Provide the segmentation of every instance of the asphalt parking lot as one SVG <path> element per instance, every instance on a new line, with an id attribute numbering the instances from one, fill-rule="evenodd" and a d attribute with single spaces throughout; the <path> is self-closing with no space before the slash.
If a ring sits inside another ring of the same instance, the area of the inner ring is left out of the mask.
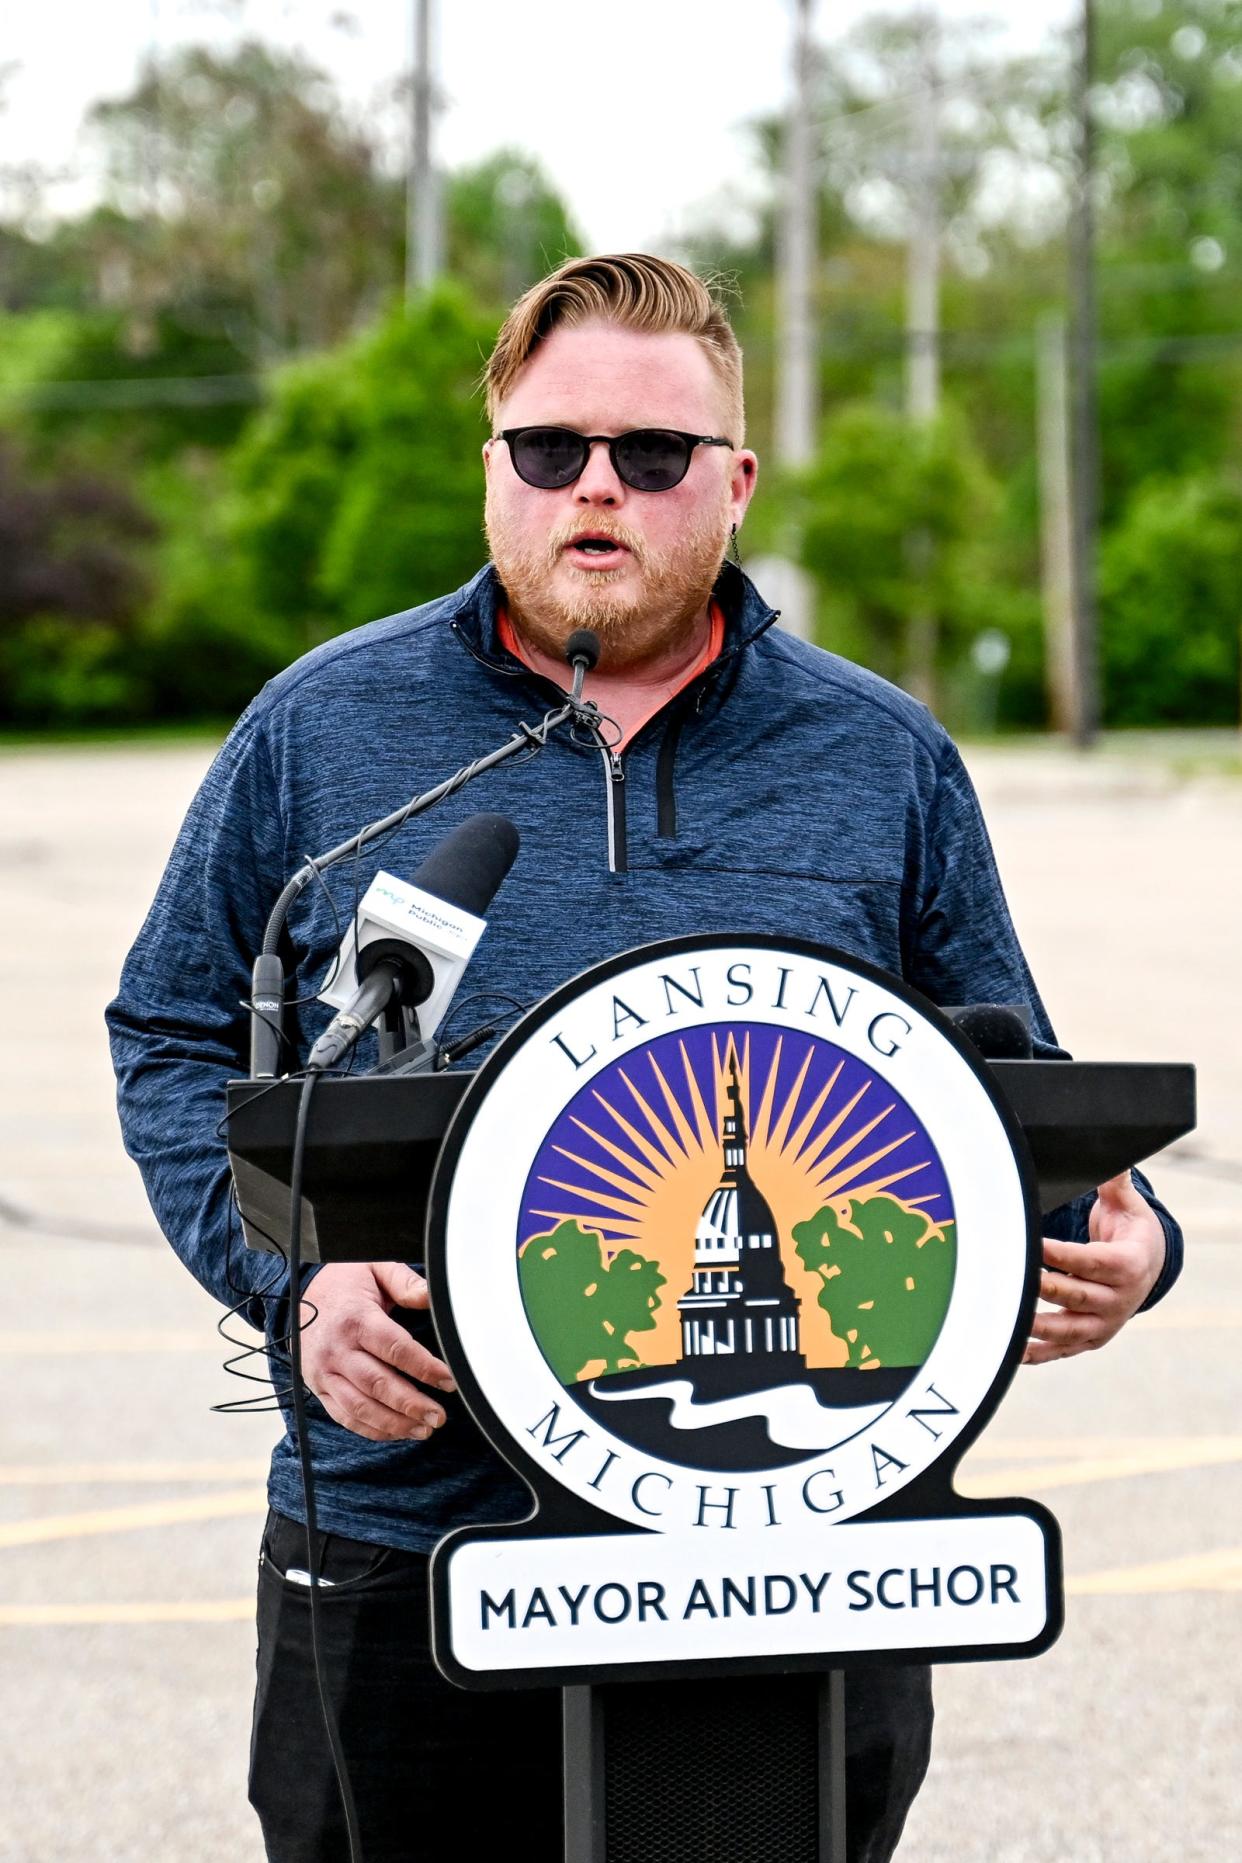
<path id="1" fill-rule="evenodd" d="M 253 1653 L 252 1588 L 272 1418 L 213 1416 L 209 1406 L 233 1395 L 211 1304 L 162 1243 L 118 1138 L 100 1014 L 209 751 L 207 747 L 14 750 L 0 754 L 0 864 L 7 936 L 0 976 L 0 1256 L 5 1296 L 0 1321 L 0 1693 L 4 1714 L 0 1856 L 7 1863 L 247 1862 L 263 1855 L 244 1789 Z M 1242 1068 L 1237 975 L 1242 908 L 1242 779 L 1131 748 L 1087 760 L 1041 745 L 970 756 L 1020 932 L 1061 1038 L 1084 1059 L 1194 1059 L 1200 1070 L 1201 1127 L 1151 1168 L 1187 1233 L 1187 1269 L 1176 1294 L 1101 1353 L 1022 1372 L 963 1475 L 963 1488 L 1046 1499 L 1064 1527 L 1068 1591 L 1066 1632 L 1052 1653 L 1035 1663 L 965 1665 L 940 1671 L 934 1766 L 900 1852 L 914 1863 L 1193 1863 L 1242 1855 L 1237 1656 L 1242 1620 Z"/>

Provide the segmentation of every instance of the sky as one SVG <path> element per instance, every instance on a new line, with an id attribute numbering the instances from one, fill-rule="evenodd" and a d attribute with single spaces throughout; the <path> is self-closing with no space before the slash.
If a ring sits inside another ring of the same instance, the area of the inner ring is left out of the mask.
<path id="1" fill-rule="evenodd" d="M 789 89 L 792 0 L 631 0 L 610 8 L 569 0 L 436 0 L 438 74 L 443 103 L 437 131 L 437 157 L 450 169 L 478 160 L 504 145 L 536 155 L 593 250 L 639 249 L 675 239 L 708 204 L 735 209 L 755 194 L 758 181 L 745 123 L 781 108 Z M 204 41 L 227 45 L 246 33 L 299 49 L 330 72 L 354 107 L 366 112 L 411 59 L 411 0 L 96 0 L 0 0 L 0 68 L 12 66 L 0 121 L 0 169 L 33 161 L 66 177 L 53 197 L 60 211 L 73 211 L 91 197 L 90 151 L 78 133 L 91 102 L 126 93 L 147 50 Z M 1034 49 L 1078 10 L 1074 0 L 939 0 L 936 10 L 946 17 L 991 16 L 1005 21 L 1003 40 L 1015 49 Z M 816 0 L 815 33 L 821 41 L 836 38 L 869 14 L 903 10 L 898 0 L 883 8 L 863 0 Z"/>

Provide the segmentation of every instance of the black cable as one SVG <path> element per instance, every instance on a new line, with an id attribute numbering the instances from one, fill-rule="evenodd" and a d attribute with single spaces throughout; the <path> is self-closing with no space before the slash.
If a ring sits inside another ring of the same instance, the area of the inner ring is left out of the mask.
<path id="1" fill-rule="evenodd" d="M 239 1005 L 252 1017 L 264 1024 L 276 1037 L 279 1051 L 281 1046 L 293 1048 L 293 1044 L 281 1025 L 271 1016 L 256 1005 L 251 997 L 238 999 Z"/>
<path id="2" fill-rule="evenodd" d="M 241 1369 L 252 1358 L 264 1359 L 288 1351 L 289 1333 L 268 1333 L 266 1302 L 282 1299 L 288 1270 L 288 1256 L 282 1243 L 250 1217 L 249 1227 L 267 1243 L 278 1260 L 270 1277 L 252 1289 L 234 1274 L 236 1240 L 241 1227 L 241 1216 L 235 1181 L 230 1183 L 227 1205 L 225 1276 L 227 1285 L 239 1298 L 221 1315 L 215 1327 L 222 1340 L 236 1351 L 222 1362 L 222 1368 L 230 1376 L 269 1387 L 263 1395 L 225 1401 L 210 1407 L 213 1414 L 284 1414 L 281 1400 L 291 1397 L 291 1387 L 278 1386 L 274 1377 Z M 228 1329 L 228 1322 L 235 1317 L 249 1318 L 249 1308 L 254 1300 L 264 1304 L 264 1337 L 257 1343 L 237 1339 Z M 215 1131 L 219 1139 L 231 1116 L 227 1109 Z M 260 1098 L 282 1082 L 269 1082 L 254 1098 Z"/>
<path id="3" fill-rule="evenodd" d="M 602 749 L 612 752 L 624 740 L 625 732 L 620 723 L 609 714 L 602 712 L 596 705 L 593 716 L 574 721 L 568 734 L 570 741 L 580 748 L 593 749 Z M 578 735 L 580 725 L 584 725 L 590 732 L 590 740 L 585 740 Z M 604 725 L 611 726 L 617 735 L 611 741 L 602 729 Z"/>
<path id="4" fill-rule="evenodd" d="M 313 1662 L 323 1721 L 332 1755 L 347 1831 L 350 1863 L 364 1863 L 355 1802 L 335 1714 L 326 1683 L 319 1633 L 319 1551 L 313 1474 L 302 1374 L 300 1306 L 302 1189 L 307 1132 L 316 1074 L 308 1074 L 302 1082 L 295 1132 L 290 1181 L 289 1276 L 291 1315 L 289 1344 L 292 1379 L 292 1410 L 306 1517 L 308 1587 Z"/>
<path id="5" fill-rule="evenodd" d="M 508 1004 L 511 1013 L 525 1014 L 532 1004 L 523 1002 L 503 990 L 480 990 L 471 993 L 453 1003 L 438 1032 L 438 1044 L 444 1047 L 446 1035 L 461 1011 L 478 1002 L 484 1001 Z"/>
<path id="6" fill-rule="evenodd" d="M 334 924 L 337 948 L 328 972 L 317 991 L 286 1004 L 287 1008 L 296 1008 L 318 999 L 319 995 L 336 981 L 341 961 L 343 936 L 340 918 L 331 891 L 323 877 L 323 872 L 313 858 L 303 854 L 303 862 L 313 869 L 314 877 L 327 900 Z M 356 910 L 355 906 L 355 942 L 357 933 Z"/>

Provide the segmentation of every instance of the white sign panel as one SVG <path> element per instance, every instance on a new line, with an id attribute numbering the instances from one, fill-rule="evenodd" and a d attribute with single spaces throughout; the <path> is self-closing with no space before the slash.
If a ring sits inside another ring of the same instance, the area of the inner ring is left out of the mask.
<path id="1" fill-rule="evenodd" d="M 461 1666 L 479 1673 L 754 1657 L 822 1655 L 827 1659 L 862 1652 L 1021 1645 L 1035 1641 L 1046 1628 L 1048 1610 L 1045 1537 L 1036 1519 L 1017 1514 L 876 1523 L 844 1523 L 828 1528 L 696 1536 L 629 1534 L 466 1543 L 448 1554 L 452 1650 Z"/>

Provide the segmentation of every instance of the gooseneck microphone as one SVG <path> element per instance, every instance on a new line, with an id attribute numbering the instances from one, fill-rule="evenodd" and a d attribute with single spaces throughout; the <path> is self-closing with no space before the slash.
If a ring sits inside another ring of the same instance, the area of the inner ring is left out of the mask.
<path id="1" fill-rule="evenodd" d="M 279 1076 L 285 1043 L 281 1022 L 285 1004 L 285 976 L 278 946 L 292 904 L 333 865 L 346 858 L 358 859 L 366 845 L 393 833 L 482 774 L 513 758 L 526 759 L 545 748 L 554 730 L 582 725 L 597 733 L 601 718 L 597 706 L 581 697 L 584 678 L 600 658 L 600 640 L 590 629 L 577 630 L 567 645 L 567 658 L 574 669 L 573 689 L 564 704 L 546 713 L 536 727 L 523 722 L 500 746 L 476 758 L 388 814 L 361 827 L 341 843 L 305 860 L 283 886 L 269 913 L 260 953 L 254 961 L 248 1007 L 251 1018 L 251 1080 L 273 1080 Z M 325 997 L 337 1008 L 348 1010 L 351 1004 L 325 991 Z"/>
<path id="2" fill-rule="evenodd" d="M 571 634 L 565 646 L 565 658 L 574 671 L 574 682 L 571 696 L 574 702 L 580 702 L 585 676 L 595 668 L 601 656 L 601 645 L 598 635 L 591 630 L 583 628 Z"/>
<path id="3" fill-rule="evenodd" d="M 483 928 L 484 916 L 515 859 L 521 841 L 516 826 L 505 816 L 481 812 L 458 826 L 427 856 L 408 884 L 380 874 L 360 905 L 358 928 L 351 927 L 339 956 L 342 970 L 351 963 L 358 986 L 312 1047 L 307 1065 L 309 1072 L 336 1066 L 369 1026 L 392 1007 L 412 1013 L 434 997 L 435 1018 L 423 1033 L 429 1037 L 438 1025 Z"/>

